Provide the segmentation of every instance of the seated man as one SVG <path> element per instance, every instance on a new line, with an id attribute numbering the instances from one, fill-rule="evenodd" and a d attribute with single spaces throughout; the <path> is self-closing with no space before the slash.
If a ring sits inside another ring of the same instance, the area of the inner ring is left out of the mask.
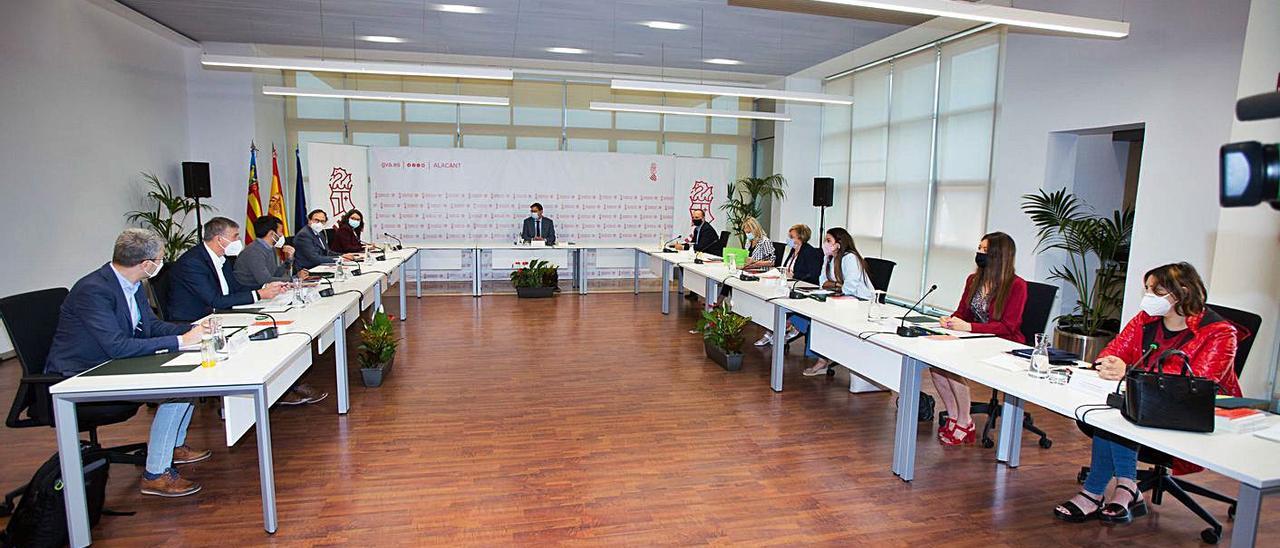
<path id="1" fill-rule="evenodd" d="M 292 282 L 292 275 L 290 268 L 295 251 L 293 247 L 285 244 L 283 220 L 270 215 L 262 215 L 252 223 L 256 239 L 243 250 L 237 258 L 234 268 L 234 274 L 237 282 L 244 286 L 259 287 L 271 282 Z M 297 272 L 298 278 L 305 279 L 308 272 L 304 269 Z M 289 262 L 281 262 L 277 249 L 285 255 Z"/>
<path id="2" fill-rule="evenodd" d="M 228 309 L 238 305 L 251 304 L 263 299 L 271 299 L 283 291 L 286 284 L 279 282 L 269 282 L 258 289 L 240 284 L 227 264 L 226 256 L 237 256 L 245 246 L 240 238 L 239 225 L 230 219 L 223 217 L 215 217 L 204 224 L 202 231 L 203 243 L 188 250 L 178 259 L 170 276 L 170 288 L 166 309 L 169 319 L 176 321 L 194 321 L 213 313 L 215 309 Z"/>
<path id="3" fill-rule="evenodd" d="M 45 366 L 45 372 L 71 377 L 109 360 L 151 355 L 163 351 L 177 351 L 180 347 L 198 344 L 203 334 L 202 328 L 161 322 L 155 315 L 148 303 L 145 291 L 139 291 L 142 280 L 157 275 L 163 266 L 164 241 L 151 231 L 131 227 L 122 232 L 115 241 L 111 262 L 80 279 L 73 287 L 61 307 L 58 324 Z M 209 450 L 194 450 L 185 444 L 186 433 L 193 411 L 193 404 L 185 401 L 170 401 L 159 404 L 152 422 L 141 494 L 178 498 L 201 491 L 201 485 L 181 477 L 173 466 L 203 461 L 212 456 Z M 95 404 L 82 404 L 82 411 Z"/>
<path id="4" fill-rule="evenodd" d="M 339 257 L 345 260 L 355 260 L 357 255 L 352 253 L 340 254 L 331 251 L 324 232 L 328 219 L 326 211 L 317 209 L 310 212 L 308 216 L 309 228 L 299 230 L 292 241 L 296 251 L 294 257 L 296 268 L 311 269 L 317 266 L 334 263 Z"/>
<path id="5" fill-rule="evenodd" d="M 525 242 L 536 241 L 543 241 L 548 245 L 554 245 L 556 240 L 554 224 L 551 219 L 543 217 L 543 208 L 541 204 L 536 202 L 530 205 L 530 216 L 524 220 L 521 233 L 521 240 Z"/>
<path id="6" fill-rule="evenodd" d="M 718 255 L 723 251 L 719 249 L 719 236 L 710 223 L 704 221 L 704 210 L 696 209 L 691 212 L 692 223 L 689 236 L 684 238 L 682 242 L 676 244 L 676 249 L 684 249 L 686 245 L 693 251 Z"/>

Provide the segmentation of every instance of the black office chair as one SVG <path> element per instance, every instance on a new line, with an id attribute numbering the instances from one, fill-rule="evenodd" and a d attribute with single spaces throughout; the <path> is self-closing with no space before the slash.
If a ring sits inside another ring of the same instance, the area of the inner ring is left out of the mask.
<path id="1" fill-rule="evenodd" d="M 334 240 L 335 230 L 334 228 L 327 228 L 323 230 L 324 240 L 327 244 L 331 244 Z"/>
<path id="2" fill-rule="evenodd" d="M 780 267 L 784 259 L 787 247 L 785 242 L 772 242 L 775 253 L 775 258 L 774 267 Z"/>
<path id="3" fill-rule="evenodd" d="M 1150 503 L 1162 505 L 1164 493 L 1171 495 L 1211 527 L 1201 530 L 1201 540 L 1214 545 L 1220 540 L 1223 528 L 1221 523 L 1191 497 L 1190 493 L 1228 504 L 1228 518 L 1234 520 L 1236 509 L 1235 499 L 1172 475 L 1174 458 L 1162 452 L 1141 445 L 1138 454 L 1138 461 L 1151 465 L 1150 469 L 1138 471 L 1138 484 L 1140 492 L 1151 491 Z M 1239 332 L 1237 350 L 1233 366 L 1237 377 L 1241 374 L 1255 340 L 1254 336 L 1261 325 L 1262 317 L 1253 313 L 1218 305 L 1208 304 L 1220 316 L 1234 324 Z M 1087 476 L 1090 467 L 1082 467 L 1077 479 L 1083 484 Z M 1091 428 L 1081 424 L 1082 430 L 1091 435 Z"/>
<path id="4" fill-rule="evenodd" d="M 166 320 L 164 308 L 172 281 L 170 277 L 171 268 L 164 268 L 154 277 L 143 280 L 143 288 L 146 292 L 150 307 L 159 319 Z"/>
<path id="5" fill-rule="evenodd" d="M 1028 293 L 1022 316 L 1021 331 L 1028 344 L 1034 344 L 1035 336 L 1044 333 L 1047 324 L 1052 313 L 1052 307 L 1058 290 L 1056 286 L 1027 280 Z M 972 402 L 970 410 L 971 415 L 986 414 L 988 419 L 984 422 L 980 444 L 985 448 L 991 448 L 996 444 L 989 435 L 1002 413 L 1002 406 L 999 401 L 999 392 L 993 389 L 990 399 L 986 402 Z M 1032 415 L 1028 412 L 1024 412 L 1022 428 L 1038 436 L 1040 448 L 1049 449 L 1052 445 L 1052 441 L 1043 430 L 1035 426 Z M 939 414 L 940 423 L 947 418 L 946 411 Z"/>
<path id="6" fill-rule="evenodd" d="M 713 255 L 722 256 L 725 249 L 728 245 L 731 235 L 729 231 L 721 231 L 715 248 L 709 250 L 709 253 Z"/>
<path id="7" fill-rule="evenodd" d="M 66 288 L 53 288 L 0 298 L 0 319 L 4 324 L 23 372 L 18 390 L 5 422 L 9 428 L 51 427 L 55 425 L 50 387 L 64 379 L 61 375 L 43 373 L 56 329 L 60 308 L 68 293 Z M 140 407 L 140 403 L 104 402 L 77 405 L 78 431 L 89 433 L 88 445 L 99 447 L 97 427 L 124 422 L 134 416 Z M 107 449 L 111 462 L 145 465 L 145 443 L 139 443 Z M 0 517 L 12 514 L 15 499 L 28 487 L 24 485 L 6 494 L 0 506 Z"/>

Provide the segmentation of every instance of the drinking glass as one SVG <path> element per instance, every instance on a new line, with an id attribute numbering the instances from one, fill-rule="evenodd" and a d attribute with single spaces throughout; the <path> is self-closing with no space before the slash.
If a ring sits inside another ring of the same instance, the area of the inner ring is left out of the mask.
<path id="1" fill-rule="evenodd" d="M 1030 367 L 1027 374 L 1032 378 L 1043 379 L 1049 375 L 1050 366 L 1049 347 L 1049 340 L 1042 334 L 1037 334 L 1035 338 L 1035 346 L 1030 361 Z"/>

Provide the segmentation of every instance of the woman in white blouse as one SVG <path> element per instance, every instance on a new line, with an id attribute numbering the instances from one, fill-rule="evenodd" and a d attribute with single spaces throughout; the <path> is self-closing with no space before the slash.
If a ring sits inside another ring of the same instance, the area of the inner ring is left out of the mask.
<path id="1" fill-rule="evenodd" d="M 856 247 L 853 237 L 844 228 L 834 227 L 826 231 L 822 246 L 825 257 L 819 279 L 820 286 L 824 289 L 846 296 L 850 296 L 863 300 L 869 300 L 875 295 L 867 273 L 866 262 Z M 824 375 L 834 362 L 810 350 L 809 330 L 810 319 L 797 314 L 791 316 L 790 323 L 806 336 L 806 357 L 818 358 L 814 365 L 802 371 L 805 376 L 815 376 Z"/>

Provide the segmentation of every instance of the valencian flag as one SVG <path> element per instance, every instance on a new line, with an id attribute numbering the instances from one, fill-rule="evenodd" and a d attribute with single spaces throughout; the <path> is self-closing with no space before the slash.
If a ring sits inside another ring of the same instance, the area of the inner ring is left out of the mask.
<path id="1" fill-rule="evenodd" d="M 295 145 L 295 177 L 296 181 L 295 192 L 295 225 L 301 229 L 307 226 L 307 213 L 306 196 L 303 182 L 302 169 L 299 150 L 297 145 Z"/>
<path id="2" fill-rule="evenodd" d="M 247 200 L 246 219 L 247 221 L 242 230 L 246 244 L 252 242 L 252 229 L 253 223 L 262 213 L 260 198 L 258 177 L 256 167 L 256 147 L 251 141 L 251 157 L 249 170 Z"/>
<path id="3" fill-rule="evenodd" d="M 276 147 L 272 144 L 272 182 L 270 190 L 267 214 L 280 219 L 283 226 L 283 236 L 289 236 L 289 231 L 287 219 L 285 212 L 285 200 L 278 168 Z"/>

